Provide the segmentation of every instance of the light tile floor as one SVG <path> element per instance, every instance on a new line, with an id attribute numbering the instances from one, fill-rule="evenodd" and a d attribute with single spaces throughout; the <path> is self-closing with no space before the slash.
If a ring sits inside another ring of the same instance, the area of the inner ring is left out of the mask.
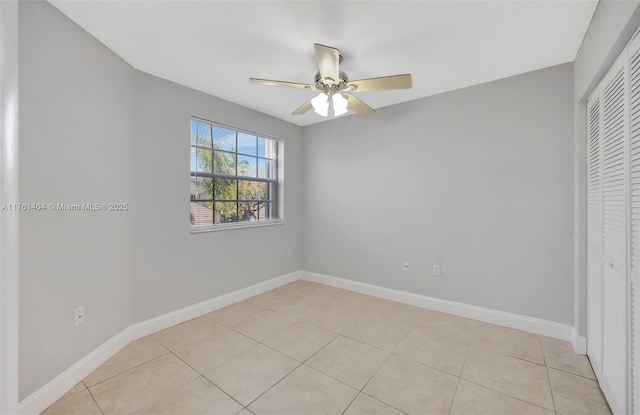
<path id="1" fill-rule="evenodd" d="M 326 414 L 445 414 L 458 415 L 481 414 L 611 414 L 586 357 L 574 354 L 569 343 L 510 329 L 304 281 L 297 281 L 133 342 L 96 370 L 45 411 L 45 415 L 138 414 L 243 414 L 305 415 Z"/>

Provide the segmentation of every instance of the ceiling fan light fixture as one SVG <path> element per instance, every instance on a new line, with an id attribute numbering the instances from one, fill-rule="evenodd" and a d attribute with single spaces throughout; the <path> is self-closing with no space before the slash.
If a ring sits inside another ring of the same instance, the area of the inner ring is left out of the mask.
<path id="1" fill-rule="evenodd" d="M 332 100 L 334 112 L 334 116 L 339 116 L 345 114 L 348 110 L 347 111 L 348 102 L 346 98 L 342 95 L 339 93 L 334 93 L 332 96 Z"/>
<path id="2" fill-rule="evenodd" d="M 329 97 L 326 93 L 322 92 L 310 101 L 315 112 L 320 115 L 326 117 L 328 116 L 329 104 Z"/>
<path id="3" fill-rule="evenodd" d="M 291 113 L 294 115 L 302 115 L 313 109 L 315 113 L 324 117 L 328 117 L 330 111 L 336 117 L 351 111 L 363 117 L 368 117 L 376 111 L 351 93 L 356 91 L 361 92 L 400 89 L 407 89 L 412 87 L 412 74 L 406 74 L 364 79 L 352 81 L 340 68 L 343 59 L 339 49 L 315 43 L 314 47 L 319 71 L 315 74 L 315 84 L 307 84 L 296 82 L 279 81 L 259 78 L 250 78 L 250 82 L 266 85 L 303 89 L 320 92 L 320 94 L 308 100 Z"/>

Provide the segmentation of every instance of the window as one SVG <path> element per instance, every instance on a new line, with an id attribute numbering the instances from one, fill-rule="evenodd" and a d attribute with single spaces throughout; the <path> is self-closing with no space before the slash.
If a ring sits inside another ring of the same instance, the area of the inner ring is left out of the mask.
<path id="1" fill-rule="evenodd" d="M 192 230 L 214 227 L 226 228 L 241 225 L 249 225 L 267 221 L 275 222 L 278 218 L 277 177 L 278 148 L 280 142 L 273 138 L 264 137 L 254 133 L 233 129 L 229 127 L 198 119 L 191 119 L 191 126 L 190 218 Z"/>

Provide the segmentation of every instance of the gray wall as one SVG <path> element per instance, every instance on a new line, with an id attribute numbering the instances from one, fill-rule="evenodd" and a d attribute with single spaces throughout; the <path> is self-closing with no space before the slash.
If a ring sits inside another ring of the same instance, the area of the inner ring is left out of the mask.
<path id="1" fill-rule="evenodd" d="M 132 202 L 133 87 L 134 72 L 131 67 L 46 2 L 20 2 L 19 31 L 20 154 L 19 181 L 21 202 Z M 131 213 L 47 212 L 23 212 L 20 217 L 20 355 L 20 399 L 24 398 L 131 323 L 131 268 L 132 252 Z M 79 306 L 85 306 L 86 322 L 80 329 L 72 327 L 72 311 Z"/>
<path id="2" fill-rule="evenodd" d="M 426 295 L 569 324 L 573 321 L 572 169 L 573 83 L 571 63 L 382 109 L 368 120 L 352 116 L 306 127 L 303 131 L 304 199 L 303 264 L 306 270 Z M 433 263 L 442 264 L 442 277 L 431 277 Z M 401 263 L 410 261 L 411 273 L 401 273 Z"/>
<path id="3" fill-rule="evenodd" d="M 277 119 L 146 74 L 138 72 L 136 76 L 136 95 L 133 186 L 134 190 L 134 320 L 140 321 L 280 275 L 300 270 L 301 220 L 302 189 L 301 184 L 301 128 Z M 190 129 L 191 115 L 233 126 L 284 139 L 284 214 L 285 224 L 258 228 L 190 234 L 189 221 L 189 145 L 187 133 Z M 287 258 L 288 248 L 294 249 L 294 258 Z"/>
<path id="4" fill-rule="evenodd" d="M 574 167 L 574 207 L 575 211 L 574 264 L 574 305 L 574 325 L 581 336 L 586 336 L 586 274 L 586 124 L 586 99 L 603 77 L 619 55 L 635 31 L 640 25 L 640 1 L 636 0 L 621 1 L 617 0 L 600 0 L 587 32 L 574 62 L 574 146 L 575 150 Z"/>
<path id="5" fill-rule="evenodd" d="M 20 340 L 20 399 L 24 399 L 128 325 L 286 273 L 300 269 L 301 217 L 301 128 L 137 71 L 46 2 L 20 2 L 19 19 L 20 55 L 20 159 L 19 182 L 22 202 L 130 202 L 131 211 L 124 213 L 39 212 L 20 214 Z M 285 196 L 285 225 L 191 235 L 189 227 L 189 117 L 193 115 L 284 139 Z M 85 306 L 86 322 L 81 328 L 72 328 L 72 310 L 81 305 Z M 287 249 L 294 248 L 294 258 L 287 258 Z"/>
<path id="6" fill-rule="evenodd" d="M 4 203 L 14 203 L 19 201 L 18 180 L 19 121 L 18 116 L 18 17 L 19 13 L 17 1 L 1 1 L 0 6 L 0 200 Z M 18 269 L 19 213 L 3 211 L 0 215 L 0 413 L 9 414 L 17 412 L 18 394 L 18 364 L 17 359 L 19 347 L 18 312 L 18 294 L 19 276 Z"/>

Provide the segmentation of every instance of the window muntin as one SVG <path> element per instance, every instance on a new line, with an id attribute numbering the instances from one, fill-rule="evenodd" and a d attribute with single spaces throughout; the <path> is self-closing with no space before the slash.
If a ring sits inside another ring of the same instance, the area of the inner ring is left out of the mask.
<path id="1" fill-rule="evenodd" d="M 277 220 L 278 216 L 277 190 L 278 186 L 277 169 L 279 141 L 273 138 L 265 137 L 255 133 L 235 129 L 200 119 L 191 119 L 190 199 L 191 211 L 190 219 L 192 229 L 196 229 L 227 224 L 245 225 Z"/>

